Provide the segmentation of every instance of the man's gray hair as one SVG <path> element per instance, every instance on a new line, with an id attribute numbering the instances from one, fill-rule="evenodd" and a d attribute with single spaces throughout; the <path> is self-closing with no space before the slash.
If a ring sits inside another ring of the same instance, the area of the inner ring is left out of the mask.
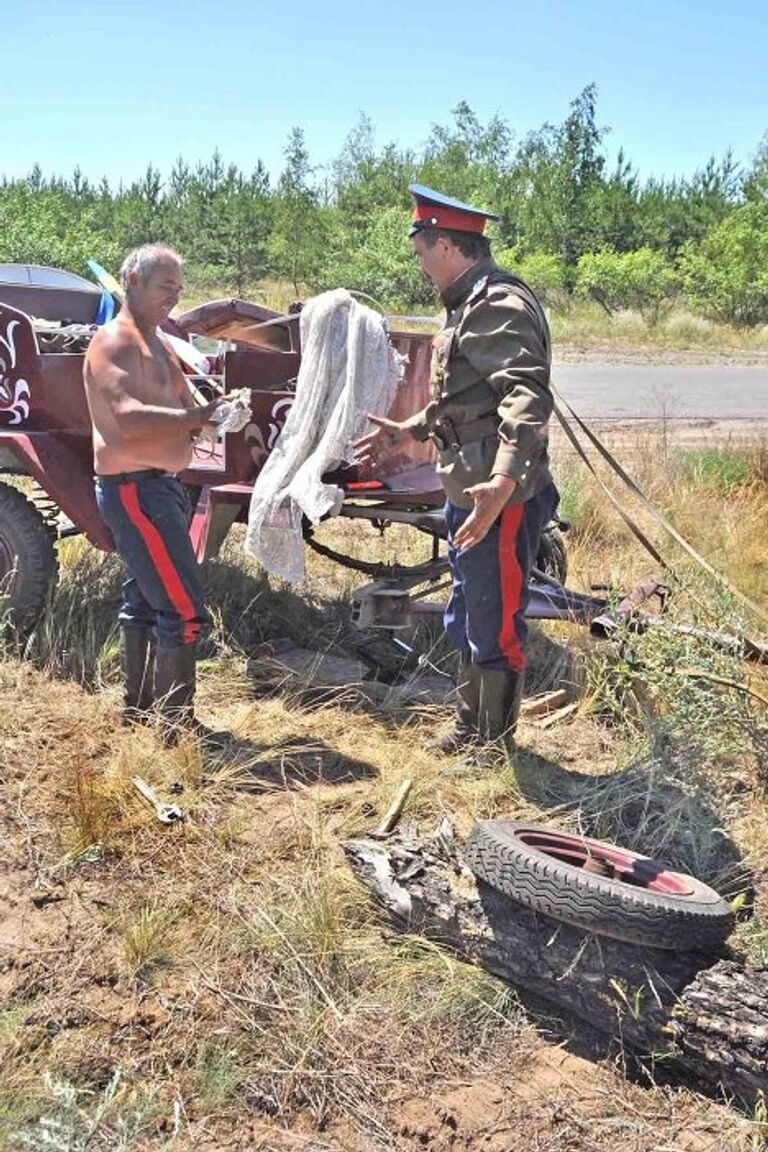
<path id="1" fill-rule="evenodd" d="M 143 284 L 146 284 L 158 265 L 171 261 L 180 267 L 185 263 L 180 255 L 168 245 L 161 243 L 149 243 L 141 246 L 131 251 L 124 260 L 120 268 L 119 277 L 122 286 L 126 291 L 129 286 L 130 275 L 135 272 Z"/>

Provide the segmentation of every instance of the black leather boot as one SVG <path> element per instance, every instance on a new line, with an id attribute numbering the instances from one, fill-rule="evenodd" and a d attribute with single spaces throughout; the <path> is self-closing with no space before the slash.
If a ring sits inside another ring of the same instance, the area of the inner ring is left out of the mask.
<path id="1" fill-rule="evenodd" d="M 221 750 L 231 739 L 230 733 L 213 731 L 194 716 L 194 700 L 196 688 L 196 645 L 189 644 L 175 647 L 158 647 L 155 658 L 154 681 L 155 708 L 157 712 L 162 739 L 167 746 L 175 746 L 185 732 L 194 736 L 210 751 Z"/>
<path id="2" fill-rule="evenodd" d="M 155 645 L 151 629 L 147 626 L 121 625 L 120 636 L 120 660 L 123 688 L 123 708 L 121 714 L 121 723 L 126 726 L 150 723 L 152 718 Z"/>
<path id="3" fill-rule="evenodd" d="M 443 736 L 430 744 L 431 749 L 449 755 L 454 754 L 478 742 L 478 713 L 480 701 L 480 668 L 472 663 L 468 652 L 461 652 L 456 686 L 457 696 L 454 727 Z"/>
<path id="4" fill-rule="evenodd" d="M 485 745 L 494 745 L 500 749 L 511 750 L 514 746 L 514 737 L 518 720 L 524 681 L 524 671 L 480 668 L 480 701 L 478 715 L 478 725 L 481 742 Z"/>

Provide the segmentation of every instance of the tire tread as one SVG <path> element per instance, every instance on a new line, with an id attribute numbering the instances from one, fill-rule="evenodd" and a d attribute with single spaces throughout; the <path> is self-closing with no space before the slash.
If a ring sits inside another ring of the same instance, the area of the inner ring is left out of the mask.
<path id="1" fill-rule="evenodd" d="M 466 863 L 478 877 L 499 891 L 531 908 L 587 931 L 608 935 L 628 942 L 669 949 L 708 950 L 719 947 L 732 926 L 733 916 L 726 902 L 713 891 L 693 878 L 694 898 L 657 892 L 586 872 L 579 868 L 556 860 L 526 844 L 514 834 L 516 828 L 531 827 L 507 821 L 486 821 L 475 824 L 466 843 Z"/>
<path id="2" fill-rule="evenodd" d="M 2 590 L 7 598 L 6 608 L 7 618 L 3 623 L 11 623 L 16 632 L 25 632 L 32 628 L 44 609 L 51 589 L 58 576 L 58 559 L 54 545 L 54 535 L 40 511 L 23 492 L 7 483 L 0 481 L 0 535 L 11 555 L 17 557 L 17 570 L 10 582 L 10 587 Z"/>

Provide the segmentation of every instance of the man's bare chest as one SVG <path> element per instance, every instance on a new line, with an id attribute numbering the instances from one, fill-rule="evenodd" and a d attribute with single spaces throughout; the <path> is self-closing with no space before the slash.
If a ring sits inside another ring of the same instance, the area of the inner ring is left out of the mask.
<path id="1" fill-rule="evenodd" d="M 137 385 L 140 395 L 147 402 L 160 402 L 171 404 L 178 401 L 178 391 L 176 387 L 174 371 L 166 353 L 159 341 L 150 343 L 142 340 L 139 350 L 139 378 Z"/>

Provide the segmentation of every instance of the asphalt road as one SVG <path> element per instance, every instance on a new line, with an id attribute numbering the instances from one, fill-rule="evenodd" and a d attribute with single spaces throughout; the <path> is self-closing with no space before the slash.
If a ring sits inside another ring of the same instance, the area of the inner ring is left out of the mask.
<path id="1" fill-rule="evenodd" d="M 703 419 L 726 420 L 768 420 L 768 366 L 701 365 L 567 364 L 555 364 L 553 369 L 553 383 L 579 415 L 585 418 L 679 420 Z"/>

